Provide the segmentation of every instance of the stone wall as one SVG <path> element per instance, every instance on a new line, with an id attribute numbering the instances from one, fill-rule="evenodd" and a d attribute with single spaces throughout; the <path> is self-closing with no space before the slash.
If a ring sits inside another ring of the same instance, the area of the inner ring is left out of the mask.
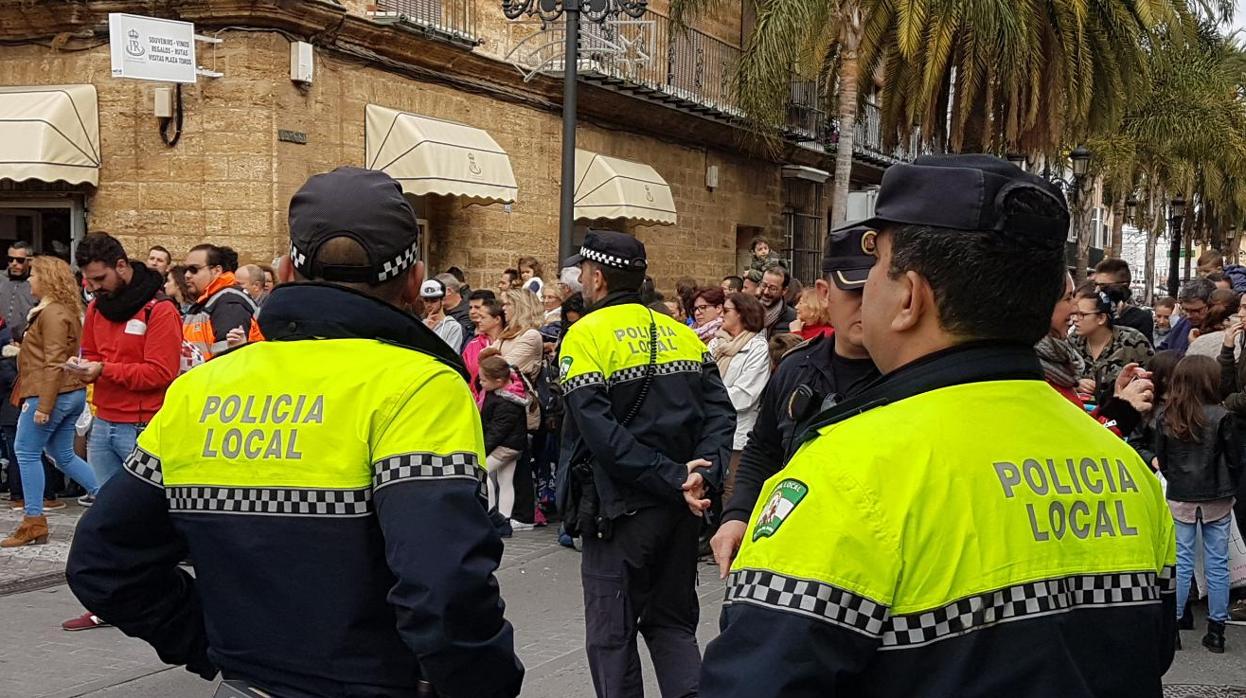
<path id="1" fill-rule="evenodd" d="M 428 197 L 421 205 L 432 227 L 431 264 L 438 269 L 455 263 L 470 272 L 472 285 L 493 284 L 497 273 L 521 254 L 534 254 L 552 267 L 557 249 L 560 115 L 379 70 L 364 62 L 317 49 L 315 84 L 303 90 L 289 81 L 288 41 L 278 34 L 229 31 L 221 35 L 225 42 L 200 60 L 227 76 L 183 88 L 185 118 L 180 143 L 170 148 L 159 139 L 158 120 L 151 115 L 154 84 L 111 79 L 107 46 L 67 54 L 36 46 L 0 47 L 0 73 L 9 84 L 95 83 L 99 93 L 103 166 L 98 190 L 88 199 L 90 229 L 114 232 L 135 252 L 161 243 L 178 255 L 203 240 L 234 246 L 244 260 L 268 261 L 285 250 L 287 201 L 308 176 L 344 164 L 364 164 L 364 106 L 371 103 L 483 127 L 509 152 L 521 193 L 509 213 L 502 205 L 468 205 L 454 197 Z M 679 226 L 637 226 L 632 229 L 648 245 L 659 287 L 670 288 L 675 277 L 688 274 L 711 281 L 734 268 L 736 226 L 758 226 L 776 236 L 781 228 L 780 172 L 775 164 L 627 132 L 582 124 L 578 134 L 580 147 L 651 164 L 671 184 L 680 218 Z M 277 141 L 277 130 L 300 131 L 307 135 L 307 145 Z M 707 165 L 719 166 L 720 185 L 713 193 L 704 186 Z M 637 100 L 636 109 L 655 109 Z"/>

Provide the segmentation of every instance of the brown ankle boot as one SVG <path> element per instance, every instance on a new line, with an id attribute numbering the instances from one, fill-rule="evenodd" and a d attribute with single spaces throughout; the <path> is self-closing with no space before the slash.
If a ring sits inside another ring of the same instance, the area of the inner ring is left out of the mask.
<path id="1" fill-rule="evenodd" d="M 48 541 L 49 531 L 46 517 L 41 515 L 34 517 L 25 516 L 15 532 L 9 537 L 0 542 L 0 547 L 6 548 L 19 547 L 34 544 L 44 544 Z"/>

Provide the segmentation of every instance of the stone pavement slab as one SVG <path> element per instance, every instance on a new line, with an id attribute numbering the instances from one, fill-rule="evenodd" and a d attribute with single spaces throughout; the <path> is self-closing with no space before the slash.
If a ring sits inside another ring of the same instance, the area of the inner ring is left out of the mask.
<path id="1" fill-rule="evenodd" d="M 63 583 L 65 564 L 77 522 L 86 509 L 71 500 L 62 500 L 67 502 L 66 508 L 46 512 L 50 531 L 48 544 L 18 548 L 0 549 L 0 596 Z M 8 498 L 1 498 L 0 506 L 0 537 L 6 536 L 18 527 L 23 517 L 22 511 L 12 511 Z"/>

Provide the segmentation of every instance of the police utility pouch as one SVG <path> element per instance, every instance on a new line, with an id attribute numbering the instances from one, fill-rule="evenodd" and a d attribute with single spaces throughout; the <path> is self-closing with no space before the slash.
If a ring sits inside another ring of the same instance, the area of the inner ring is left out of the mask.
<path id="1" fill-rule="evenodd" d="M 590 457 L 571 463 L 570 502 L 564 515 L 564 528 L 569 535 L 596 538 L 603 541 L 612 539 L 614 521 L 600 512 L 600 496 L 596 489 Z M 642 382 L 635 398 L 618 424 L 625 427 L 634 420 L 648 395 L 656 371 L 658 336 L 655 317 L 650 309 L 650 356 Z"/>

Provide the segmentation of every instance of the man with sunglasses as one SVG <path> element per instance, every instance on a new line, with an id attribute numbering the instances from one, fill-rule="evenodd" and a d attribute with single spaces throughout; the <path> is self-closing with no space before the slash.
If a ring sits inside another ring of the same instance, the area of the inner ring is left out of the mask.
<path id="1" fill-rule="evenodd" d="M 183 338 L 200 353 L 204 362 L 229 348 L 229 332 L 240 327 L 245 334 L 251 326 L 257 305 L 241 288 L 231 267 L 236 269 L 237 255 L 232 250 L 209 244 L 201 244 L 191 249 L 187 256 L 185 278 L 190 291 L 196 300 L 183 319 Z M 184 358 L 184 370 L 199 362 L 198 357 Z"/>
<path id="2" fill-rule="evenodd" d="M 23 241 L 16 241 L 9 246 L 7 261 L 7 274 L 0 276 L 0 311 L 11 329 L 15 341 L 20 342 L 26 328 L 28 312 L 37 304 L 30 290 L 29 276 L 31 260 L 34 255 L 32 245 Z"/>

